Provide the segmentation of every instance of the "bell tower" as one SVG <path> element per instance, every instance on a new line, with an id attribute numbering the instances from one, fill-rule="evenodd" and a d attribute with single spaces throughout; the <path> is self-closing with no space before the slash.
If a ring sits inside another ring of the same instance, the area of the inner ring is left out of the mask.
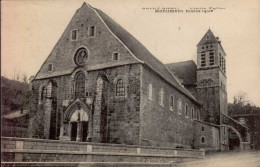
<path id="1" fill-rule="evenodd" d="M 202 118 L 204 121 L 216 124 L 221 124 L 221 117 L 220 113 L 227 114 L 227 103 L 226 80 L 226 55 L 224 50 L 218 37 L 215 37 L 210 28 L 200 41 L 197 46 L 197 98 L 203 105 Z"/>

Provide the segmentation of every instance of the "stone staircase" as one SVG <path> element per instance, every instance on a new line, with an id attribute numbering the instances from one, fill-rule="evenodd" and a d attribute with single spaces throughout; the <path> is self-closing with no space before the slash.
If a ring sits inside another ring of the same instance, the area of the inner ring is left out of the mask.
<path id="1" fill-rule="evenodd" d="M 2 154 L 1 158 L 2 162 L 2 166 L 15 166 L 19 167 L 26 166 L 26 167 L 33 166 L 46 166 L 83 167 L 101 167 L 105 166 L 118 167 L 124 166 L 125 167 L 139 167 L 156 166 L 169 167 L 176 166 L 177 163 L 190 161 L 205 158 L 205 152 L 201 150 L 183 149 L 177 149 L 158 147 L 152 147 L 133 145 L 106 144 L 102 143 L 96 143 L 78 142 L 54 140 L 34 139 L 18 138 L 6 137 L 2 137 L 2 142 L 1 146 Z"/>

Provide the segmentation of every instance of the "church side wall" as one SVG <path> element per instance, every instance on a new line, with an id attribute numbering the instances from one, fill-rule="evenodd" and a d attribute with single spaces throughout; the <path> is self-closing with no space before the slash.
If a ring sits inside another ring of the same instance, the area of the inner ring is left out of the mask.
<path id="1" fill-rule="evenodd" d="M 178 91 L 150 69 L 149 67 L 143 66 L 142 71 L 143 71 L 142 82 L 142 87 L 141 118 L 141 137 L 143 145 L 164 146 L 169 147 L 174 147 L 178 146 L 191 147 L 193 140 L 193 131 L 191 115 L 191 107 L 194 107 L 194 111 L 199 109 L 197 105 L 195 104 L 188 98 Z M 165 93 L 164 98 L 164 106 L 159 104 L 159 93 L 161 88 L 163 88 Z M 182 112 L 178 114 L 177 107 L 177 102 L 180 97 L 182 100 Z M 172 94 L 174 97 L 174 105 L 173 110 L 170 110 L 170 97 Z M 149 84 L 152 84 L 152 99 L 149 99 Z M 185 115 L 185 107 L 186 103 L 188 106 L 188 119 Z"/>

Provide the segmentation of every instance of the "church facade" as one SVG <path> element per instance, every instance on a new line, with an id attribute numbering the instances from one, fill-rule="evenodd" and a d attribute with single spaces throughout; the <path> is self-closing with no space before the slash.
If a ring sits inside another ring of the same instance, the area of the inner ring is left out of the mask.
<path id="1" fill-rule="evenodd" d="M 225 58 L 226 56 L 219 39 L 215 37 L 209 29 L 197 46 L 197 65 L 192 61 L 168 64 L 163 64 L 150 53 L 141 43 L 103 12 L 85 3 L 76 12 L 59 40 L 32 81 L 32 101 L 30 117 L 29 132 L 30 137 L 84 142 L 95 142 L 169 147 L 204 148 L 219 150 L 221 146 L 228 145 L 226 129 L 220 127 L 222 120 L 221 113 L 227 114 L 227 104 Z"/>

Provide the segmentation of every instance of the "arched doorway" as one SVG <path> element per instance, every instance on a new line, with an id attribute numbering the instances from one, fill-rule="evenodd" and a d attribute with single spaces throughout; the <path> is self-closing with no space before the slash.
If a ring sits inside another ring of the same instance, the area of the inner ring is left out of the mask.
<path id="1" fill-rule="evenodd" d="M 88 125 L 89 119 L 88 115 L 81 106 L 78 106 L 77 108 L 72 115 L 69 122 L 70 126 L 70 137 L 71 141 L 83 141 L 83 142 L 87 140 L 88 132 Z"/>
<path id="2" fill-rule="evenodd" d="M 228 134 L 229 150 L 233 151 L 237 151 L 240 150 L 240 141 L 238 136 L 232 129 L 228 129 Z"/>
<path id="3" fill-rule="evenodd" d="M 61 129 L 61 134 L 60 139 L 63 140 L 78 141 L 82 142 L 89 141 L 92 135 L 91 129 L 92 125 L 92 120 L 90 114 L 91 114 L 89 106 L 83 102 L 81 100 L 77 99 L 68 106 L 64 113 L 64 117 Z"/>

